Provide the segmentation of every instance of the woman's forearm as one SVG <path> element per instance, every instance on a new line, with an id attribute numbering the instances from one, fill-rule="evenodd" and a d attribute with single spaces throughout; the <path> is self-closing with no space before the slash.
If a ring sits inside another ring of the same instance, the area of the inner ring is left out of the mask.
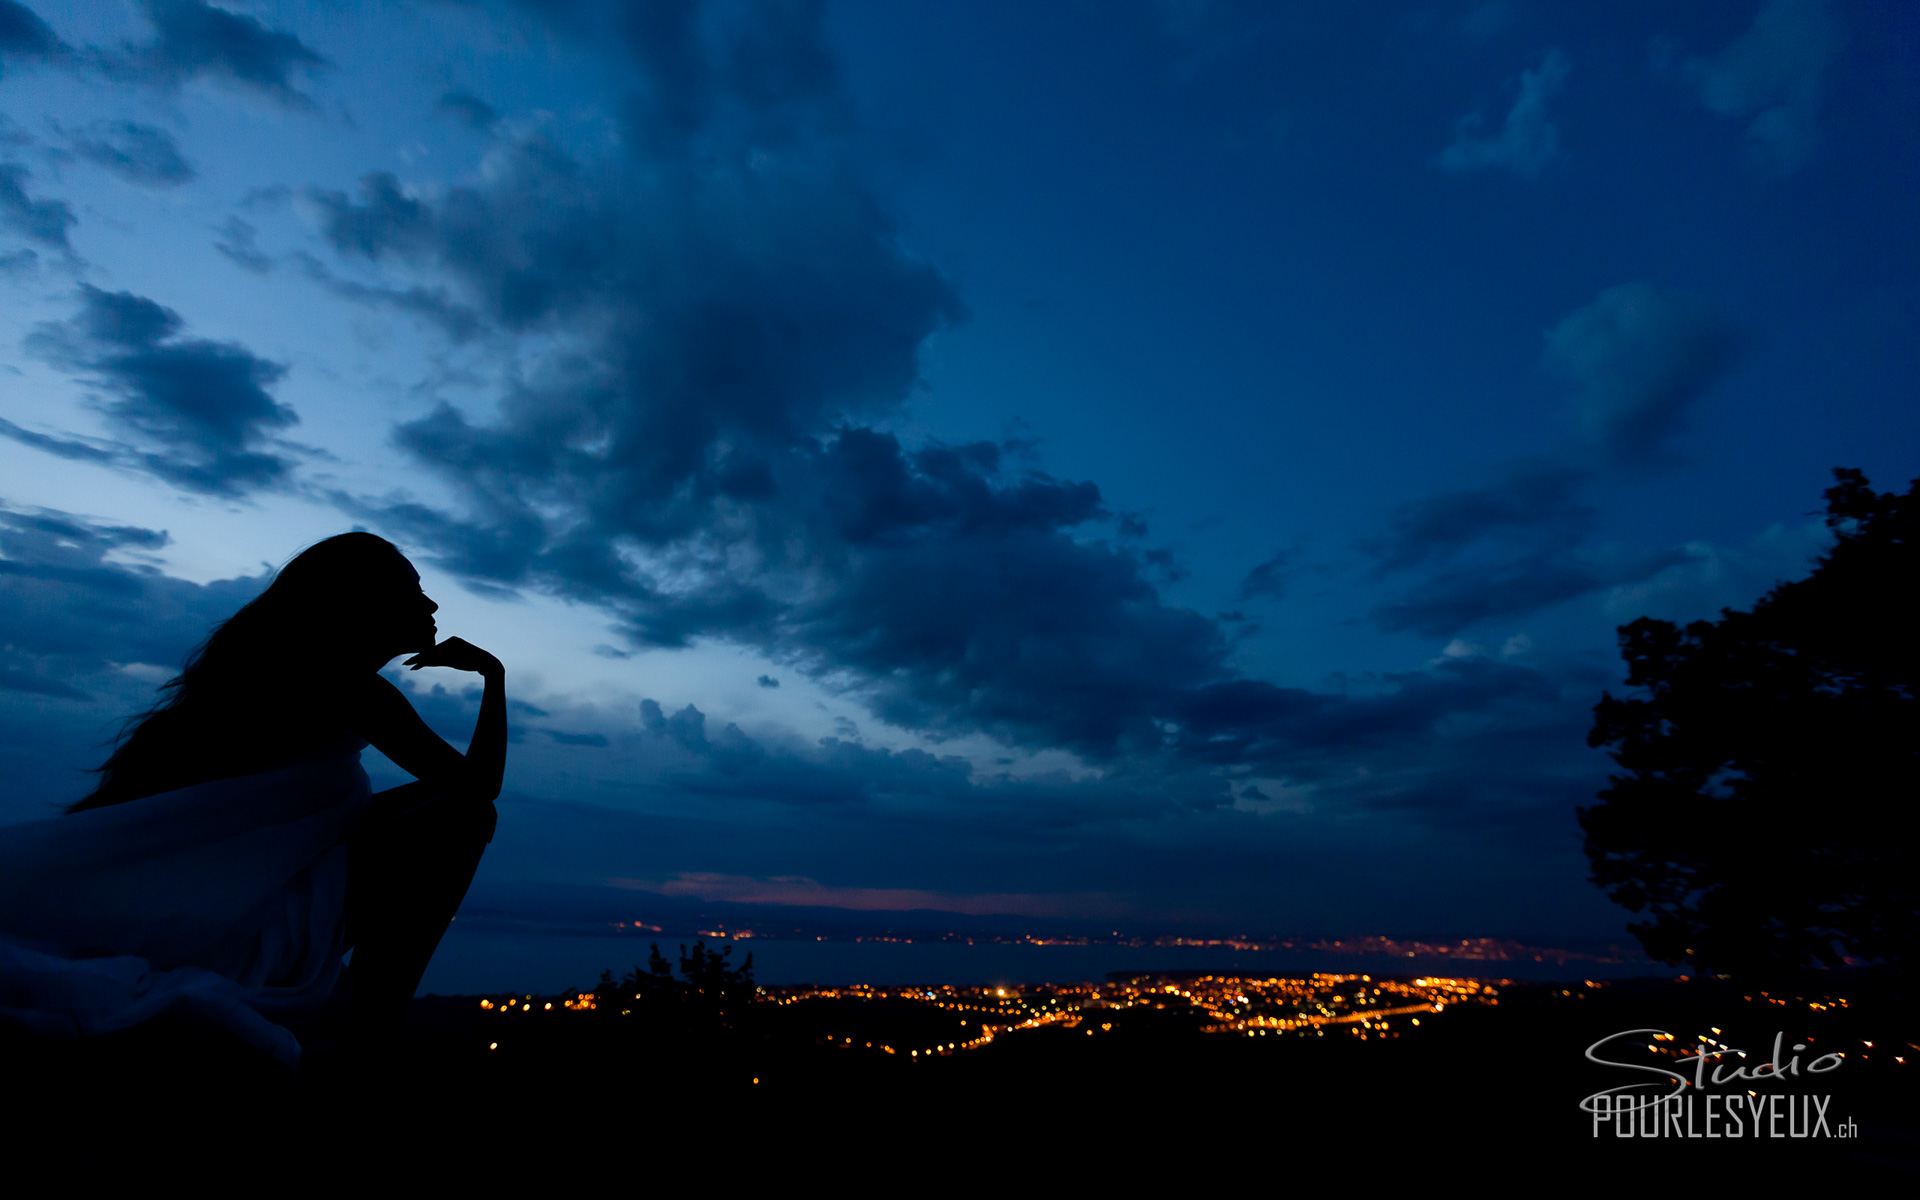
<path id="1" fill-rule="evenodd" d="M 503 668 L 484 672 L 484 690 L 475 730 L 466 754 L 469 776 L 475 788 L 489 802 L 498 796 L 503 784 L 507 744 L 507 720 Z"/>

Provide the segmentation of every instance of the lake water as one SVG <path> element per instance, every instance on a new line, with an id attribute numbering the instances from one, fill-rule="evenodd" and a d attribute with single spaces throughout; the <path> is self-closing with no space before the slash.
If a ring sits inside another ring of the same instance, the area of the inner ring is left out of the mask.
<path id="1" fill-rule="evenodd" d="M 1098 980 L 1113 970 L 1193 970 L 1286 975 L 1321 971 L 1405 975 L 1421 974 L 1523 979 L 1579 979 L 1671 974 L 1670 969 L 1644 962 L 1606 964 L 1576 959 L 1567 963 L 1516 961 L 1485 962 L 1294 951 L 1242 951 L 1211 947 L 1044 946 L 1016 944 L 926 942 L 904 943 L 755 939 L 734 944 L 733 960 L 738 963 L 751 950 L 756 981 L 763 984 L 834 983 L 904 984 L 909 983 L 1000 984 Z M 422 983 L 421 993 L 466 994 L 512 991 L 546 994 L 593 987 L 604 968 L 619 976 L 647 963 L 651 942 L 658 940 L 663 954 L 677 964 L 678 947 L 693 939 L 643 934 L 552 934 L 462 928 L 457 921 L 449 929 Z"/>

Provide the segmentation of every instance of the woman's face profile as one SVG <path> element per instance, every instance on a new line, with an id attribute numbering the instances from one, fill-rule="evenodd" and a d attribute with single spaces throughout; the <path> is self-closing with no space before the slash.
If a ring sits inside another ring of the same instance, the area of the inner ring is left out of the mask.
<path id="1" fill-rule="evenodd" d="M 401 562 L 407 582 L 402 586 L 399 610 L 405 644 L 400 653 L 419 652 L 433 647 L 437 640 L 437 625 L 433 615 L 439 606 L 425 593 L 418 572 L 402 557 Z"/>
<path id="2" fill-rule="evenodd" d="M 318 635 L 346 656 L 340 665 L 359 664 L 376 655 L 381 663 L 434 648 L 439 638 L 434 615 L 439 606 L 424 592 L 419 572 L 394 545 L 372 535 L 354 533 L 325 540 L 296 557 L 273 587 L 279 589 L 278 620 L 296 637 L 303 629 Z"/>
<path id="3" fill-rule="evenodd" d="M 378 572 L 377 580 L 370 580 L 372 594 L 367 615 L 370 626 L 366 631 L 390 657 L 419 652 L 433 647 L 437 641 L 437 624 L 433 617 L 439 606 L 424 592 L 418 572 L 404 556 L 395 554 L 389 567 Z"/>

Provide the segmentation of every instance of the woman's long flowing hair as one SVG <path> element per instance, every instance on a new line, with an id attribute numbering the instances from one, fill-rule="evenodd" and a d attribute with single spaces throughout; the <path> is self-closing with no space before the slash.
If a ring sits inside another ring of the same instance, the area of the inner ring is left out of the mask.
<path id="1" fill-rule="evenodd" d="M 286 562 L 265 590 L 222 623 L 190 654 L 181 672 L 161 685 L 159 702 L 127 723 L 112 754 L 93 772 L 101 778 L 91 793 L 63 809 L 69 813 L 121 803 L 211 779 L 243 773 L 325 732 L 323 715 L 329 670 L 355 658 L 354 635 L 362 631 L 370 600 L 405 577 L 405 558 L 393 544 L 369 532 L 351 532 L 321 540 Z M 262 682 L 263 673 L 291 667 L 298 676 L 269 694 Z"/>

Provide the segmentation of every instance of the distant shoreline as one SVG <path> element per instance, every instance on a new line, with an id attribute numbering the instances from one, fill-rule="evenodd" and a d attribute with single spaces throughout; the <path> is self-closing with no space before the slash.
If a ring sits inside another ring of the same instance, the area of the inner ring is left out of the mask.
<path id="1" fill-rule="evenodd" d="M 1219 946 L 1032 945 L 1014 942 L 862 941 L 756 937 L 742 941 L 705 938 L 710 947 L 732 945 L 735 964 L 753 954 L 756 981 L 767 985 L 945 983 L 959 985 L 1027 984 L 1104 981 L 1115 973 L 1164 973 L 1223 971 L 1275 975 L 1326 973 L 1516 979 L 1538 982 L 1673 976 L 1683 972 L 1644 960 L 1493 960 L 1234 948 Z M 664 933 L 516 932 L 456 924 L 448 931 L 422 985 L 421 994 L 465 995 L 592 988 L 604 969 L 620 975 L 645 962 L 654 942 L 671 959 L 699 936 Z"/>

